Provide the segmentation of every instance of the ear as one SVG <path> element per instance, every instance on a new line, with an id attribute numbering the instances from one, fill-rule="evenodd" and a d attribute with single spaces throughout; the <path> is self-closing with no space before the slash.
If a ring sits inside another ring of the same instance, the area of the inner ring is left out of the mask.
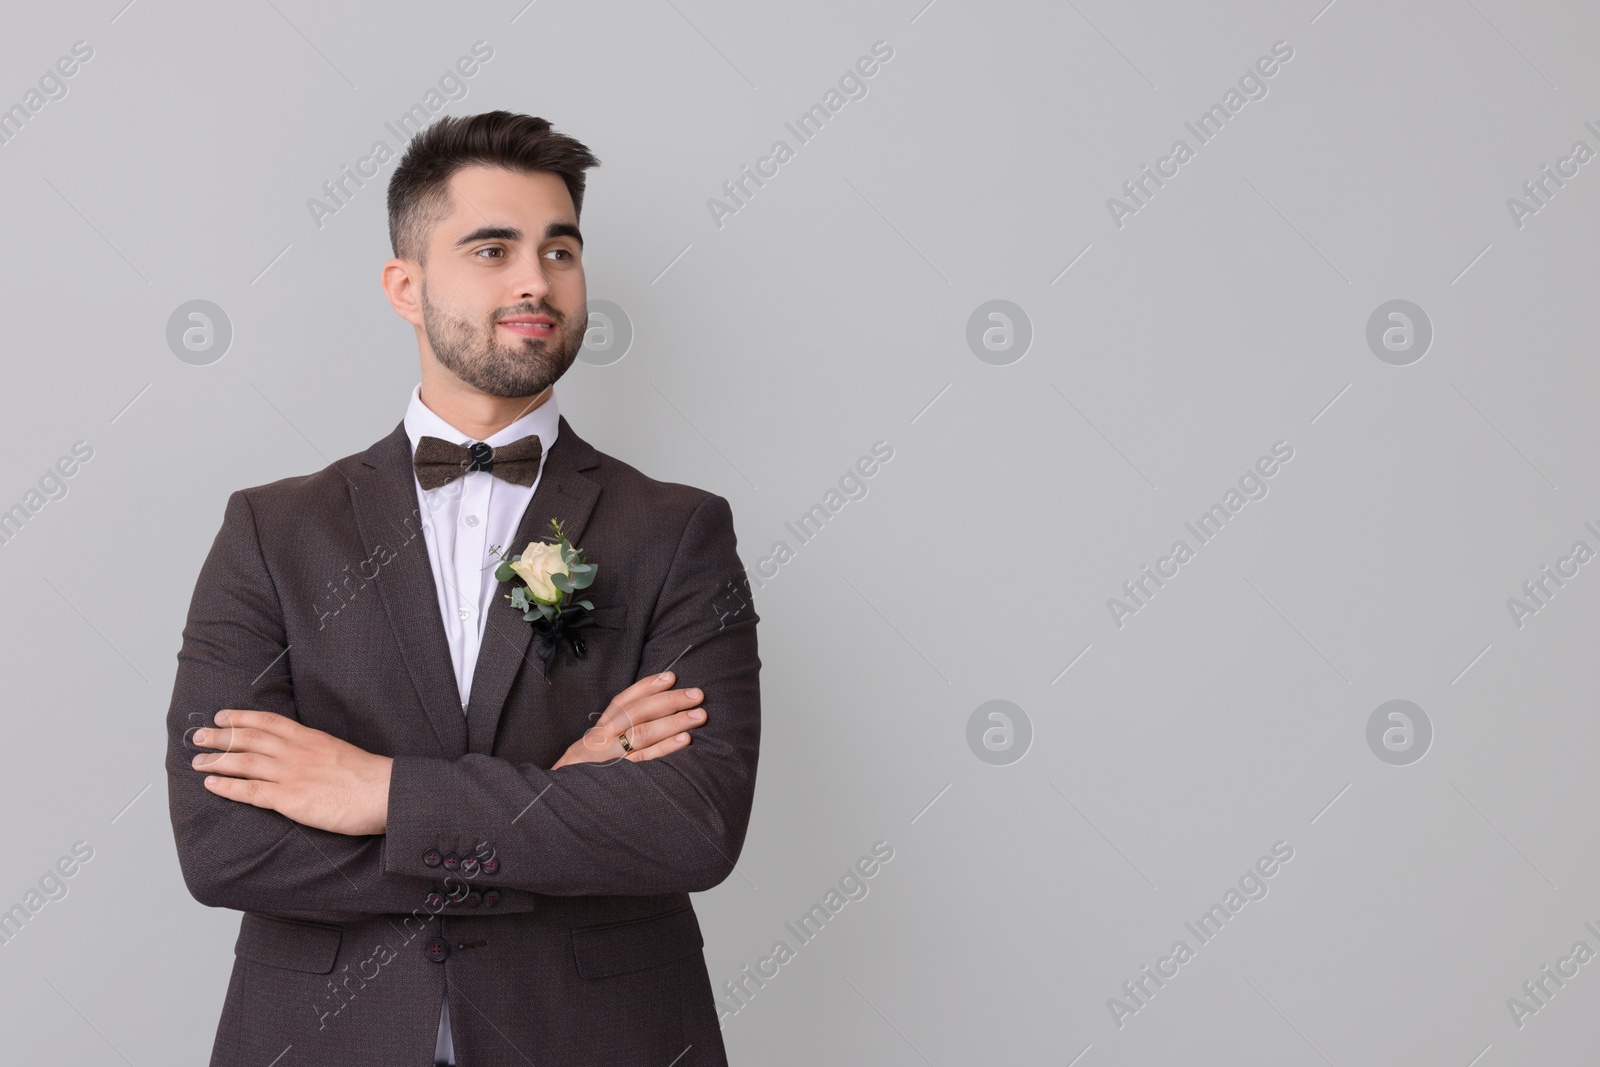
<path id="1" fill-rule="evenodd" d="M 422 275 L 420 266 L 411 260 L 395 258 L 386 262 L 382 269 L 380 283 L 392 307 L 398 315 L 420 329 L 423 325 L 423 317 L 420 305 Z"/>

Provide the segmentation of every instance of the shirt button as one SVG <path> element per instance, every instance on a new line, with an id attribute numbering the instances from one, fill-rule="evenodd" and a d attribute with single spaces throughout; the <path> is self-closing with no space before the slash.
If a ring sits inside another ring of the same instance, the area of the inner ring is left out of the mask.
<path id="1" fill-rule="evenodd" d="M 478 525 L 480 519 L 475 515 L 467 515 L 464 519 L 465 524 L 470 527 L 474 527 Z"/>
<path id="2" fill-rule="evenodd" d="M 462 621 L 466 621 L 472 618 L 474 611 L 471 607 L 465 606 L 460 606 L 458 611 L 459 617 Z"/>

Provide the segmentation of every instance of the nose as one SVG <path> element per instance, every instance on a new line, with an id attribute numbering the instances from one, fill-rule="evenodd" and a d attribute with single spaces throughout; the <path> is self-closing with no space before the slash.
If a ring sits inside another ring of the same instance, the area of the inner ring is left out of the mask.
<path id="1" fill-rule="evenodd" d="M 542 259 L 519 258 L 518 269 L 513 281 L 518 300 L 527 300 L 536 303 L 540 302 L 550 290 L 550 283 L 544 272 Z"/>

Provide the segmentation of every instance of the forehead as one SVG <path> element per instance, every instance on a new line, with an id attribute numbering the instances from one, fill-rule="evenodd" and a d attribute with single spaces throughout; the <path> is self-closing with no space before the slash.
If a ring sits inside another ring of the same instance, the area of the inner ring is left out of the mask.
<path id="1" fill-rule="evenodd" d="M 519 172 L 497 167 L 473 165 L 456 170 L 448 182 L 451 208 L 442 231 L 477 225 L 488 219 L 501 219 L 525 223 L 532 230 L 543 231 L 545 224 L 556 221 L 577 222 L 571 197 L 565 183 L 557 174 L 547 171 Z"/>

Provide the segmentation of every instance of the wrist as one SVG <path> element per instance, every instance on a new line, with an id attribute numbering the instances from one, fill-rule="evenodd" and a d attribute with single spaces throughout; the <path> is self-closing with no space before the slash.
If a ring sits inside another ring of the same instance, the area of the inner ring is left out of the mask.
<path id="1" fill-rule="evenodd" d="M 375 775 L 371 790 L 371 823 L 375 828 L 370 832 L 376 835 L 386 834 L 387 830 L 390 791 L 393 777 L 392 772 L 394 760 L 390 757 L 378 757 L 375 766 Z"/>

